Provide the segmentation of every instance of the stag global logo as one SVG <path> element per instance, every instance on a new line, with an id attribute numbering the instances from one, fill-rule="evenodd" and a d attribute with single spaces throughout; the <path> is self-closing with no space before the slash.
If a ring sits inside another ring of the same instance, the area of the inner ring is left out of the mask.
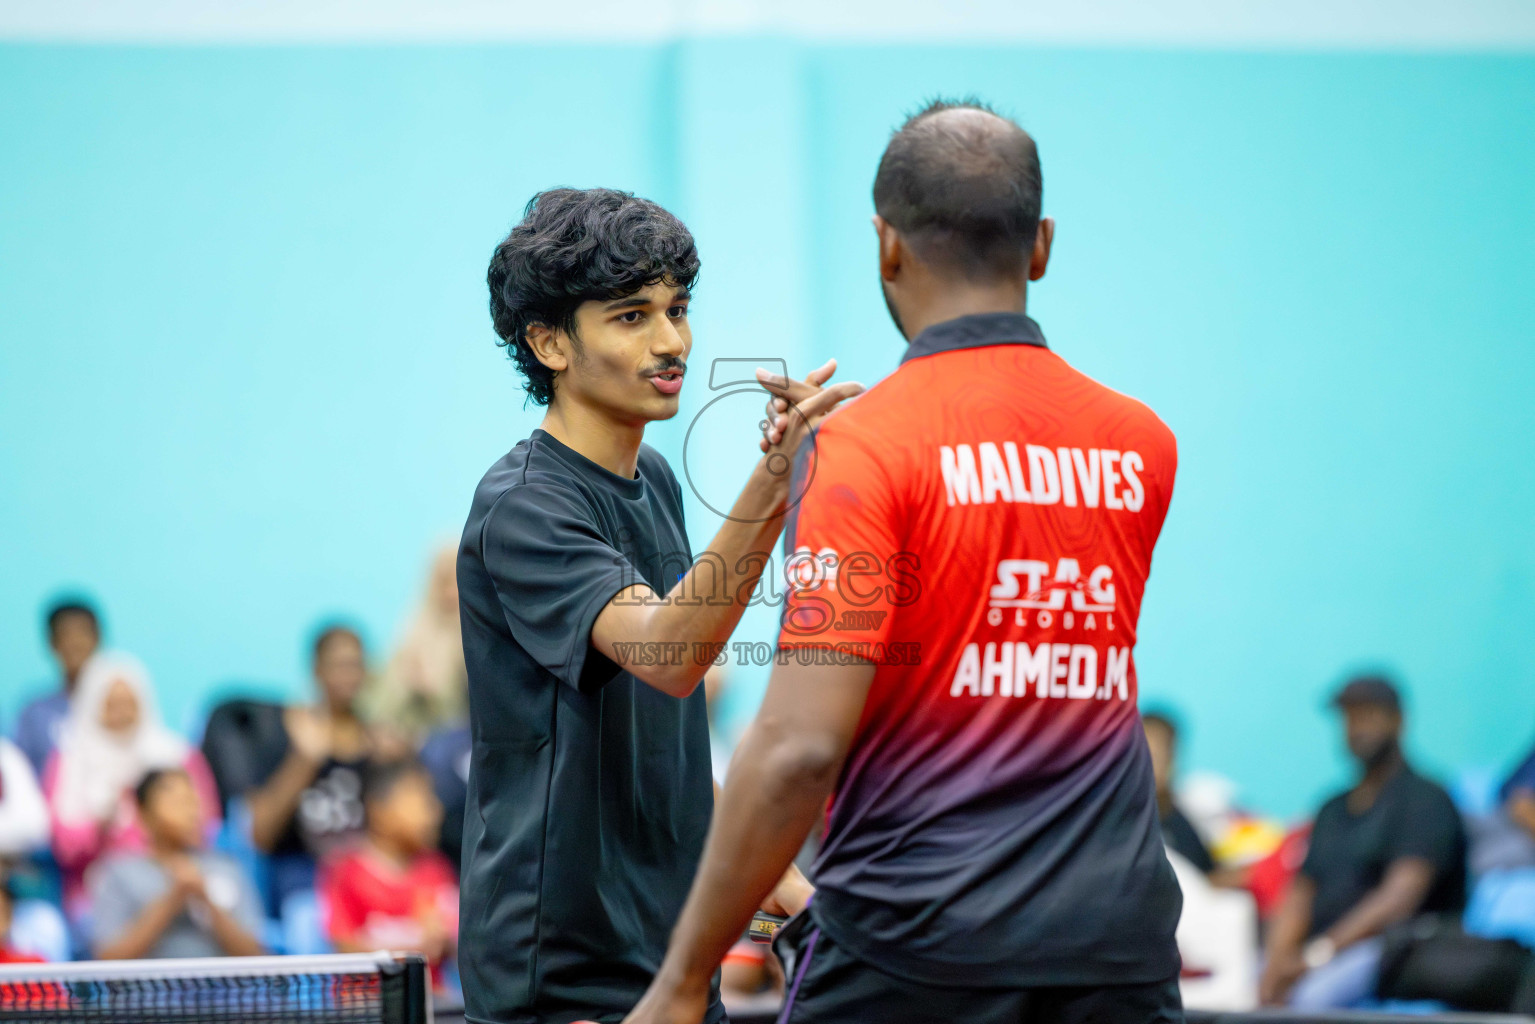
<path id="1" fill-rule="evenodd" d="M 1114 630 L 1113 613 L 1116 607 L 1116 593 L 1111 566 L 1100 565 L 1085 574 L 1077 558 L 1063 557 L 1052 563 L 1038 559 L 1006 559 L 999 562 L 996 571 L 997 582 L 989 588 L 988 624 L 1002 625 L 1011 609 L 1014 624 L 1022 626 L 1033 623 L 1043 628 L 1054 626 L 1058 615 L 1062 627 Z"/>

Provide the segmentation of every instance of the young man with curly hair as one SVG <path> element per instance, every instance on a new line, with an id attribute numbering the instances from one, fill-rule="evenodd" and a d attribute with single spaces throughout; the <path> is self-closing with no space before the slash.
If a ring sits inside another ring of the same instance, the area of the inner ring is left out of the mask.
<path id="1" fill-rule="evenodd" d="M 684 530 L 680 487 L 665 459 L 642 442 L 646 424 L 675 416 L 692 345 L 687 309 L 700 264 L 692 236 L 679 220 L 654 203 L 618 191 L 558 189 L 538 194 L 493 256 L 488 275 L 493 325 L 525 379 L 529 397 L 547 409 L 541 426 L 489 469 L 476 491 L 458 556 L 462 629 L 469 680 L 472 747 L 462 878 L 461 957 L 468 1020 L 485 1024 L 620 1020 L 654 977 L 700 857 L 714 802 L 704 694 L 698 686 L 710 659 L 693 656 L 726 643 L 769 559 L 789 496 L 789 463 L 811 427 L 860 386 L 846 383 L 819 391 L 757 463 L 706 559 L 694 564 Z M 802 878 L 791 872 L 763 905 L 779 912 L 799 910 L 808 893 Z M 716 991 L 706 1000 L 708 1021 L 724 1019 Z M 819 386 L 832 371 L 830 363 L 807 380 Z"/>

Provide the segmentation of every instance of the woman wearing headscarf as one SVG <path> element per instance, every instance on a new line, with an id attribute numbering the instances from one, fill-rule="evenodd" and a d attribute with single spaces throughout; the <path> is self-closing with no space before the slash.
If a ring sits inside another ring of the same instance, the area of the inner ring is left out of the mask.
<path id="1" fill-rule="evenodd" d="M 61 869 L 66 913 L 76 919 L 83 909 L 83 876 L 88 867 L 107 851 L 143 850 L 144 840 L 137 818 L 134 788 L 151 769 L 182 768 L 189 774 L 213 832 L 218 826 L 219 803 L 212 775 L 200 752 L 165 726 L 159 715 L 148 675 L 142 664 L 126 654 L 103 653 L 92 656 L 83 669 L 55 750 L 45 771 L 43 785 L 51 816 L 53 851 Z"/>
<path id="2" fill-rule="evenodd" d="M 463 720 L 467 710 L 467 678 L 460 630 L 455 547 L 439 548 L 432 562 L 426 591 L 385 671 L 378 677 L 366 699 L 367 716 L 375 723 L 407 736 L 418 744 L 423 736 L 439 726 Z"/>

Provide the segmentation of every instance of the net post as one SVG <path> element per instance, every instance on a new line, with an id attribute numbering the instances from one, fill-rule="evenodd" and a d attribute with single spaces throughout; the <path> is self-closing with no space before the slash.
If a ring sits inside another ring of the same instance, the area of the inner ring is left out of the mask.
<path id="1" fill-rule="evenodd" d="M 382 985 L 382 1024 L 432 1024 L 430 981 L 425 957 L 417 953 L 405 953 L 379 965 Z"/>

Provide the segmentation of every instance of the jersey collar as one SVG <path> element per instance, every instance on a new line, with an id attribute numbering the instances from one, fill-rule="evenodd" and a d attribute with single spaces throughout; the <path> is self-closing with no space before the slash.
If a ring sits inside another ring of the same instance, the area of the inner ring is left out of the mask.
<path id="1" fill-rule="evenodd" d="M 1022 313 L 996 312 L 966 315 L 930 326 L 912 340 L 902 359 L 902 363 L 925 356 L 955 350 L 1003 344 L 1025 344 L 1044 348 L 1048 347 L 1041 329 L 1033 319 Z"/>

